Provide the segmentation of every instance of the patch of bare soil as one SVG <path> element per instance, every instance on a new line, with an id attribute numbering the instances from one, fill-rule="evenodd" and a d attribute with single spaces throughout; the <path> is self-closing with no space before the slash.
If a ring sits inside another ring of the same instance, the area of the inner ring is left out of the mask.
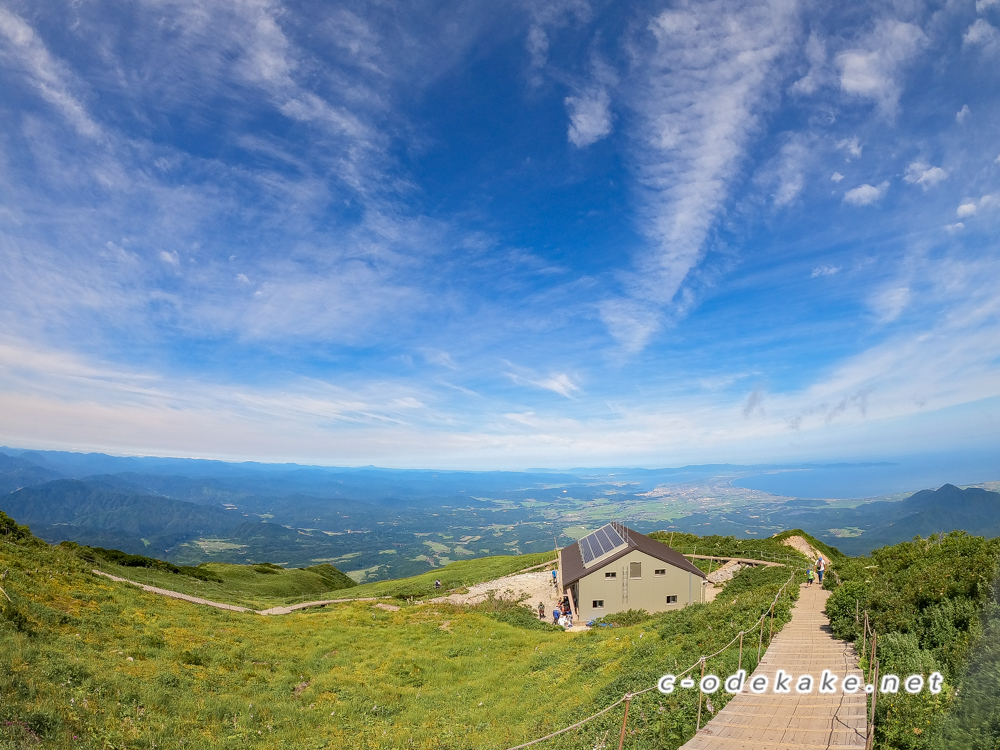
<path id="1" fill-rule="evenodd" d="M 722 584 L 730 580 L 746 566 L 746 565 L 735 560 L 731 560 L 707 576 L 710 583 L 717 584 Z"/>
<path id="2" fill-rule="evenodd" d="M 815 562 L 821 556 L 820 552 L 810 545 L 808 541 L 800 536 L 796 535 L 784 539 L 782 543 L 785 545 L 793 548 L 805 555 L 810 561 Z"/>
<path id="3" fill-rule="evenodd" d="M 499 598 L 516 601 L 522 601 L 527 605 L 536 607 L 539 602 L 545 605 L 547 612 L 551 612 L 552 607 L 557 601 L 556 589 L 553 585 L 551 571 L 533 571 L 504 577 L 491 581 L 470 586 L 465 593 L 456 593 L 432 599 L 429 601 L 462 605 L 477 604 L 487 599 L 492 591 L 494 598 Z"/>

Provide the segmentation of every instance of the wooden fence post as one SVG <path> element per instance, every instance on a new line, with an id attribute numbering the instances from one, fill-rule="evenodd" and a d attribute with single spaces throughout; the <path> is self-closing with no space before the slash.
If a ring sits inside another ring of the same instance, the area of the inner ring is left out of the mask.
<path id="1" fill-rule="evenodd" d="M 632 696 L 630 693 L 625 695 L 625 710 L 622 727 L 620 735 L 619 750 L 622 750 L 623 746 L 630 702 Z"/>
<path id="2" fill-rule="evenodd" d="M 702 706 L 703 696 L 701 682 L 699 682 L 699 700 L 697 718 L 696 732 L 700 730 L 700 722 Z M 703 680 L 705 669 L 705 658 L 701 656 L 701 677 Z"/>
<path id="3" fill-rule="evenodd" d="M 744 634 L 741 629 L 740 634 L 739 656 L 738 663 L 738 672 L 741 668 L 742 660 L 743 640 Z"/>

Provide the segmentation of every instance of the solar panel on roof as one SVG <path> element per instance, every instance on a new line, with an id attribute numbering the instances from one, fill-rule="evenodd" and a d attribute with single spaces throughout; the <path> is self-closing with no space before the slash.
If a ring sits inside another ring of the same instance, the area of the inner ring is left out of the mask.
<path id="1" fill-rule="evenodd" d="M 608 524 L 595 531 L 579 540 L 578 544 L 585 566 L 589 566 L 593 561 L 610 553 L 627 544 L 612 524 Z"/>

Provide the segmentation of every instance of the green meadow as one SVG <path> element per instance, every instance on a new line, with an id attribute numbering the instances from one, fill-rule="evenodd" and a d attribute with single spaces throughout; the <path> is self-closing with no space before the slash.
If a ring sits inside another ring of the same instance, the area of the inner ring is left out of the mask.
<path id="1" fill-rule="evenodd" d="M 93 562 L 71 547 L 49 547 L 6 519 L 0 517 L 0 749 L 18 748 L 423 748 L 503 750 L 567 726 L 610 705 L 626 694 L 653 686 L 662 674 L 678 672 L 752 627 L 776 598 L 774 632 L 788 621 L 807 560 L 799 555 L 794 565 L 747 569 L 727 584 L 712 603 L 654 616 L 639 611 L 607 618 L 605 626 L 570 634 L 538 620 L 526 606 L 494 598 L 470 608 L 424 602 L 437 579 L 453 590 L 549 561 L 551 553 L 463 561 L 415 578 L 317 592 L 297 590 L 302 574 L 211 567 L 222 581 L 205 581 L 160 570 L 119 566 L 124 575 L 205 595 L 210 583 L 216 599 L 273 606 L 305 596 L 354 600 L 275 617 L 218 610 L 156 595 L 92 574 Z M 625 747 L 676 749 L 695 733 L 698 693 L 684 690 L 665 697 L 655 690 L 632 700 Z M 617 742 L 624 710 L 619 706 L 585 726 L 540 744 L 541 748 L 611 747 Z M 709 661 L 707 670 L 723 675 L 756 666 L 756 636 L 740 656 L 735 648 Z M 718 693 L 703 708 L 703 721 L 725 704 L 728 696 Z M 838 558 L 849 578 L 865 570 Z M 288 582 L 292 596 L 275 597 L 277 582 Z M 719 547 L 736 542 L 703 538 L 698 543 Z M 759 643 L 766 650 L 771 622 Z"/>
<path id="2" fill-rule="evenodd" d="M 8 526 L 0 544 L 4 596 L 0 632 L 0 747 L 158 748 L 344 748 L 506 748 L 559 729 L 617 700 L 624 692 L 652 686 L 661 674 L 693 662 L 753 623 L 791 572 L 781 567 L 743 573 L 711 604 L 655 617 L 633 612 L 628 626 L 595 628 L 586 633 L 567 633 L 537 620 L 526 607 L 495 599 L 473 607 L 415 603 L 433 589 L 435 577 L 450 589 L 501 576 L 546 561 L 547 554 L 459 562 L 425 576 L 339 590 L 350 595 L 393 597 L 378 601 L 353 601 L 275 618 L 224 611 L 166 598 L 96 576 L 76 549 L 46 546 L 26 534 L 17 539 Z M 632 703 L 629 748 L 675 747 L 694 732 L 696 706 L 690 696 L 663 696 L 654 691 Z M 618 735 L 622 717 L 618 708 L 580 730 L 546 743 L 545 747 L 568 748 Z M 184 576 L 138 568 L 119 571 L 160 584 L 182 581 Z M 791 585 L 778 603 L 776 625 L 786 621 L 797 588 Z M 277 600 L 246 593 L 254 602 L 274 604 Z M 185 587 L 206 583 L 189 578 Z"/>

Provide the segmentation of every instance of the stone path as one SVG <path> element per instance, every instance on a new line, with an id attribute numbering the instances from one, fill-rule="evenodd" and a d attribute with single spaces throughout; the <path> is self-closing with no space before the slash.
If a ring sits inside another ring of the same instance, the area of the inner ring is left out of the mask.
<path id="1" fill-rule="evenodd" d="M 862 676 L 853 645 L 834 638 L 823 610 L 830 593 L 816 586 L 808 587 L 803 585 L 790 622 L 776 636 L 742 692 L 734 697 L 695 737 L 682 746 L 682 750 L 832 750 L 843 748 L 864 748 L 867 734 L 866 699 L 863 689 L 852 696 L 840 690 L 842 679 L 849 674 Z M 810 694 L 796 694 L 794 679 L 807 673 L 818 680 L 825 669 L 837 676 L 837 693 L 819 694 L 817 683 Z M 771 688 L 778 668 L 793 676 L 790 694 L 773 694 Z M 766 675 L 769 679 L 767 693 L 757 695 L 749 691 L 749 682 L 755 675 Z"/>

